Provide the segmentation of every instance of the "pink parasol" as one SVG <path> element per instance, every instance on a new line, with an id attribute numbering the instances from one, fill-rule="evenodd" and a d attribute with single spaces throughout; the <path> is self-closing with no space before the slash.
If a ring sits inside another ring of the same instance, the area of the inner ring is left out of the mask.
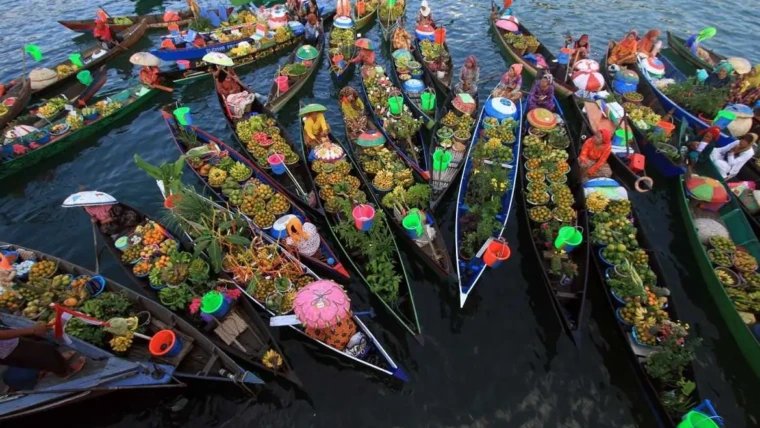
<path id="1" fill-rule="evenodd" d="M 505 31 L 514 32 L 518 31 L 519 28 L 517 23 L 511 20 L 510 20 L 501 19 L 496 22 L 496 27 L 505 30 Z"/>
<path id="2" fill-rule="evenodd" d="M 580 89 L 585 91 L 592 92 L 596 92 L 600 90 L 604 87 L 604 78 L 600 73 L 596 72 L 576 71 L 572 76 L 573 83 Z"/>
<path id="3" fill-rule="evenodd" d="M 350 304 L 350 300 L 342 286 L 332 281 L 326 280 L 320 280 L 308 284 L 299 291 L 293 303 L 295 314 L 301 322 L 309 328 L 324 328 L 334 324 L 343 319 L 349 318 L 351 313 Z"/>

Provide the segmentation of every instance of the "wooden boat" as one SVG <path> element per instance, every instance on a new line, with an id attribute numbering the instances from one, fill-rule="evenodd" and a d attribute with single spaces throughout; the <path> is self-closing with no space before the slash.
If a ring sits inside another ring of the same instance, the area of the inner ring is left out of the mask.
<path id="1" fill-rule="evenodd" d="M 159 304 L 111 280 L 103 278 L 104 292 L 119 293 L 133 303 L 132 311 L 142 323 L 148 321 L 146 335 L 150 336 L 161 330 L 170 329 L 182 339 L 182 350 L 176 357 L 162 358 L 153 356 L 148 349 L 148 340 L 135 338 L 130 348 L 121 358 L 129 362 L 111 361 L 121 366 L 119 371 L 109 378 L 88 378 L 95 373 L 85 372 L 80 380 L 79 376 L 70 377 L 73 389 L 54 388 L 60 391 L 60 395 L 32 394 L 3 403 L 0 408 L 15 416 L 32 413 L 85 398 L 84 392 L 93 391 L 97 394 L 120 389 L 129 389 L 135 384 L 141 387 L 146 384 L 156 387 L 162 384 L 178 384 L 173 378 L 234 383 L 250 393 L 248 386 L 264 383 L 259 377 L 241 367 L 197 329 Z M 38 260 L 49 260 L 58 264 L 58 272 L 76 277 L 84 275 L 94 278 L 97 274 L 61 259 L 30 249 L 6 243 L 0 243 L 4 251 L 30 250 Z M 84 343 L 81 348 L 86 355 L 110 359 L 112 355 L 109 351 L 94 352 L 100 348 Z M 90 361 L 92 369 L 104 366 L 94 361 Z M 144 312 L 150 314 L 149 321 L 140 313 Z M 3 315 L 3 321 L 8 322 L 12 319 Z M 39 386 L 50 387 L 44 380 Z M 51 381 L 60 379 L 54 376 Z"/>
<path id="2" fill-rule="evenodd" d="M 204 39 L 205 46 L 200 47 L 185 41 L 179 44 L 175 43 L 173 47 L 165 47 L 153 48 L 149 52 L 164 61 L 173 62 L 184 60 L 198 60 L 208 53 L 215 52 L 226 52 L 235 47 L 240 43 L 247 42 L 252 45 L 256 45 L 257 41 L 252 37 L 241 35 L 239 31 L 248 24 L 236 25 L 221 27 L 213 31 L 196 33 Z M 223 42 L 217 40 L 216 35 L 220 31 L 232 38 Z M 261 39 L 266 41 L 261 44 L 274 43 L 274 38 L 270 39 Z M 171 35 L 162 36 L 162 40 L 166 40 L 173 39 Z M 238 32 L 233 35 L 234 30 Z"/>
<path id="3" fill-rule="evenodd" d="M 428 155 L 427 151 L 428 147 L 424 144 L 424 140 L 421 129 L 414 136 L 409 138 L 405 141 L 401 141 L 391 137 L 385 129 L 379 115 L 375 110 L 370 101 L 367 92 L 364 79 L 361 79 L 361 94 L 371 116 L 377 127 L 383 134 L 388 142 L 401 157 L 408 166 L 413 169 L 417 177 L 425 181 L 430 181 L 430 173 L 428 167 Z M 405 101 L 404 105 L 411 110 Z M 400 96 L 401 91 L 396 88 Z"/>
<path id="4" fill-rule="evenodd" d="M 172 24 L 176 24 L 180 26 L 186 25 L 192 22 L 194 18 L 192 10 L 183 10 L 178 12 L 180 20 L 168 22 L 164 21 L 164 13 L 160 13 L 144 15 L 136 15 L 122 16 L 118 18 L 128 18 L 133 24 L 145 20 L 147 29 L 153 29 L 166 28 Z M 95 28 L 95 19 L 87 19 L 85 20 L 59 20 L 58 23 L 73 31 L 84 33 L 92 33 Z M 132 24 L 122 25 L 124 24 L 115 24 L 115 17 L 110 17 L 107 22 L 111 30 L 115 32 L 120 32 L 129 28 Z M 233 8 L 229 8 L 228 13 L 232 12 Z"/>
<path id="5" fill-rule="evenodd" d="M 259 180 L 287 198 L 291 205 L 291 212 L 307 222 L 313 222 L 310 217 L 296 202 L 281 185 L 257 165 L 249 160 L 226 144 L 210 134 L 192 125 L 191 129 L 200 142 L 207 144 L 214 144 L 222 151 L 227 152 L 230 157 L 236 161 L 244 164 L 253 171 L 252 177 Z M 312 257 L 304 254 L 299 254 L 305 261 L 327 275 L 338 278 L 349 278 L 349 274 L 327 242 L 323 239 L 319 249 Z M 174 141 L 181 154 L 187 155 L 188 148 L 182 140 L 183 135 L 177 126 L 176 120 L 163 109 L 161 113 L 172 135 Z M 208 181 L 208 177 L 204 176 L 190 164 L 190 160 L 186 159 L 195 174 L 220 201 L 230 200 L 217 188 L 212 187 Z M 261 234 L 268 236 L 266 232 L 256 227 Z M 295 248 L 290 251 L 298 252 Z"/>
<path id="6" fill-rule="evenodd" d="M 319 29 L 320 35 L 318 39 L 316 48 L 318 52 L 318 56 L 312 61 L 305 73 L 289 83 L 289 87 L 286 92 L 281 92 L 277 82 L 273 81 L 267 98 L 267 102 L 264 107 L 273 113 L 276 113 L 298 94 L 303 87 L 314 75 L 321 65 L 321 61 L 324 53 L 325 45 L 325 40 L 323 27 L 320 23 Z M 300 63 L 296 55 L 298 50 L 297 48 L 288 58 L 285 63 L 285 66 Z M 274 77 L 280 77 L 280 70 L 283 68 L 278 68 L 278 71 Z M 301 46 L 310 45 L 304 41 Z"/>
<path id="7" fill-rule="evenodd" d="M 357 15 L 358 11 L 355 6 L 352 9 L 352 17 L 354 21 L 354 27 L 357 32 L 363 30 L 374 22 L 375 22 L 375 17 L 378 11 L 378 3 L 374 3 L 375 5 L 374 9 L 370 10 L 365 10 L 365 14 L 360 17 Z M 369 5 L 366 6 L 369 7 Z"/>
<path id="8" fill-rule="evenodd" d="M 367 258 L 358 248 L 351 248 L 351 244 L 336 231 L 347 223 L 351 224 L 355 221 L 339 210 L 332 212 L 325 208 L 327 223 L 336 241 L 354 269 L 359 275 L 362 281 L 388 311 L 392 317 L 416 338 L 422 342 L 421 329 L 407 272 L 396 241 L 391 234 L 390 228 L 385 217 L 380 221 L 375 221 L 373 226 L 382 229 L 384 233 L 392 242 L 392 248 L 389 249 L 394 267 L 394 272 L 400 279 L 398 297 L 393 301 L 389 301 L 379 293 L 373 291 L 372 283 L 367 278 L 374 273 L 366 267 L 372 260 Z M 364 199 L 378 210 L 381 204 L 370 190 L 369 185 L 353 158 L 349 154 L 350 149 L 344 146 L 330 133 L 328 137 L 330 142 L 340 147 L 351 168 L 346 175 L 352 177 Z M 300 125 L 302 156 L 306 159 L 310 159 L 311 178 L 315 188 L 319 188 L 316 180 L 319 175 L 314 169 L 316 161 L 307 154 L 307 145 L 303 136 L 303 121 L 299 121 Z M 319 192 L 319 204 L 323 206 L 322 199 L 327 193 L 326 185 Z M 355 201 L 354 207 L 360 203 Z"/>
<path id="9" fill-rule="evenodd" d="M 443 125 L 439 119 L 432 131 L 431 143 L 429 151 L 429 164 L 434 165 L 434 155 L 437 149 L 452 152 L 452 158 L 446 169 L 441 171 L 436 171 L 434 167 L 431 176 L 431 195 L 430 208 L 435 209 L 451 187 L 451 185 L 457 178 L 465 162 L 465 155 L 467 152 L 467 146 L 463 146 L 463 150 L 456 150 L 453 146 L 449 146 L 449 143 L 445 143 L 437 136 L 437 132 Z M 440 117 L 445 119 L 447 112 L 454 112 L 455 109 L 452 104 L 454 93 L 450 92 L 442 107 Z M 478 99 L 475 99 L 476 105 L 471 116 L 473 124 L 470 128 L 471 136 L 475 131 L 477 126 L 479 107 Z"/>
<path id="10" fill-rule="evenodd" d="M 329 34 L 326 35 L 328 42 L 328 50 L 330 62 L 330 74 L 335 84 L 339 86 L 353 75 L 353 72 L 356 68 L 354 63 L 350 62 L 356 55 L 357 48 L 353 43 L 349 46 L 338 46 L 332 39 L 334 32 L 341 29 L 333 26 Z M 334 58 L 339 55 L 342 56 L 346 66 L 342 68 L 337 64 Z M 356 40 L 356 21 L 354 28 L 350 29 L 353 35 L 352 40 Z"/>
<path id="11" fill-rule="evenodd" d="M 516 51 L 505 39 L 504 31 L 496 27 L 496 21 L 498 21 L 498 16 L 492 16 L 490 19 L 491 30 L 504 50 L 508 54 L 512 61 L 522 64 L 524 68 L 523 72 L 526 72 L 535 78 L 538 77 L 539 70 L 544 71 L 534 63 L 526 59 L 522 53 Z M 565 82 L 565 70 L 557 71 L 557 73 L 563 75 L 555 75 L 554 83 L 555 93 L 558 97 L 569 97 L 579 89 L 571 82 Z M 548 65 L 550 70 L 554 75 L 555 71 L 550 69 L 556 58 L 554 54 L 542 43 L 537 49 L 536 54 L 540 54 Z M 534 35 L 522 24 L 519 24 L 519 30 L 523 36 L 530 36 Z M 566 75 L 568 77 L 573 73 L 571 72 Z"/>
<path id="12" fill-rule="evenodd" d="M 314 189 L 310 186 L 308 166 L 305 159 L 299 159 L 295 162 L 287 164 L 288 173 L 272 177 L 287 191 L 291 199 L 299 201 L 314 214 L 325 215 L 322 211 L 316 207 L 316 203 L 314 199 Z M 280 131 L 285 141 L 296 154 L 299 150 L 285 128 L 277 119 L 275 115 L 262 104 L 256 97 L 245 116 L 247 118 L 254 115 L 263 115 L 275 121 L 275 125 Z M 256 158 L 252 154 L 246 142 L 241 140 L 236 129 L 237 124 L 244 118 L 234 117 L 224 97 L 219 93 L 217 87 L 217 97 L 228 124 L 248 158 L 255 162 Z M 256 93 L 244 85 L 236 76 L 235 79 L 239 86 L 250 94 Z M 267 168 L 268 165 L 259 164 L 260 167 Z"/>
<path id="13" fill-rule="evenodd" d="M 516 138 L 513 147 L 513 160 L 504 167 L 505 178 L 509 181 L 501 199 L 501 210 L 495 219 L 501 224 L 501 228 L 486 241 L 474 257 L 467 259 L 462 253 L 460 243 L 465 239 L 463 227 L 460 223 L 466 216 L 469 210 L 465 198 L 467 194 L 469 174 L 474 168 L 474 164 L 472 156 L 473 150 L 479 142 L 479 136 L 484 128 L 485 108 L 482 109 L 466 156 L 457 196 L 455 219 L 455 243 L 458 286 L 460 301 L 460 307 L 464 307 L 466 301 L 476 284 L 487 268 L 483 258 L 486 249 L 494 240 L 501 239 L 505 231 L 513 203 L 518 169 L 517 163 L 521 153 L 521 141 L 525 103 L 522 99 L 517 107 L 517 116 L 518 128 L 515 133 Z"/>
<path id="14" fill-rule="evenodd" d="M 218 348 L 251 367 L 255 367 L 260 374 L 266 372 L 273 377 L 280 377 L 298 386 L 303 385 L 285 357 L 277 341 L 273 338 L 268 326 L 264 322 L 249 300 L 240 298 L 233 301 L 232 308 L 224 317 L 216 319 L 211 323 L 189 317 L 186 311 L 170 310 L 176 315 L 205 332 L 208 339 Z M 116 240 L 122 236 L 126 237 L 134 232 L 135 227 L 130 227 L 115 235 L 107 235 L 99 231 L 107 249 L 115 259 L 119 260 L 127 278 L 150 298 L 166 307 L 157 291 L 167 285 L 153 285 L 148 277 L 139 277 L 133 273 L 133 263 L 125 263 L 122 259 L 122 251 L 116 248 Z M 185 239 L 177 239 L 169 233 L 169 228 L 142 212 L 128 205 L 118 202 L 125 211 L 131 211 L 137 214 L 138 225 L 143 226 L 151 222 L 163 227 L 167 239 L 177 241 L 181 250 L 192 254 L 194 246 Z M 261 362 L 268 350 L 273 350 L 283 357 L 283 365 L 277 369 L 269 368 Z M 222 275 L 215 279 L 212 273 L 212 280 L 223 281 L 231 281 L 230 276 Z M 242 328 L 233 327 L 241 322 L 246 327 Z"/>
<path id="15" fill-rule="evenodd" d="M 430 76 L 437 90 L 444 98 L 448 97 L 452 89 L 453 77 L 455 71 L 452 57 L 447 43 L 444 40 L 443 47 L 445 53 L 445 57 L 443 60 L 444 67 L 446 71 L 443 77 L 440 77 L 425 60 L 422 54 L 421 41 L 413 34 L 413 40 L 414 46 L 413 53 L 416 59 L 423 67 L 427 75 Z"/>
<path id="16" fill-rule="evenodd" d="M 110 98 L 114 100 L 123 100 L 122 107 L 105 117 L 99 116 L 88 123 L 86 121 L 81 129 L 74 130 L 69 127 L 61 134 L 56 135 L 50 134 L 50 140 L 36 149 L 29 151 L 22 155 L 10 159 L 0 164 L 0 179 L 17 173 L 43 160 L 56 155 L 87 138 L 91 137 L 115 122 L 123 118 L 136 110 L 146 102 L 158 90 L 149 88 L 142 84 L 139 84 L 126 89 L 117 95 L 111 95 Z M 68 123 L 64 117 L 41 129 L 49 131 L 56 125 Z M 79 112 L 81 118 L 81 108 Z"/>
<path id="17" fill-rule="evenodd" d="M 237 70 L 244 67 L 257 64 L 268 59 L 270 59 L 296 46 L 304 38 L 301 36 L 295 36 L 281 43 L 268 43 L 255 51 L 246 55 L 234 56 L 230 56 L 234 64 L 233 69 Z M 171 81 L 176 85 L 188 83 L 211 74 L 212 65 L 200 59 L 189 60 L 189 65 L 182 70 L 176 63 L 169 68 L 162 70 L 158 75 L 164 80 Z"/>
<path id="18" fill-rule="evenodd" d="M 302 324 L 288 326 L 292 329 L 316 344 L 329 350 L 342 357 L 381 373 L 392 376 L 408 383 L 408 379 L 402 368 L 398 366 L 367 327 L 352 309 L 352 319 L 357 329 L 363 336 L 353 349 L 340 350 L 308 334 Z M 322 279 L 283 248 L 278 246 L 280 254 L 286 259 L 300 266 L 305 276 L 309 276 L 315 281 Z M 272 317 L 278 316 L 269 309 L 265 303 L 254 298 L 247 290 L 247 285 L 236 282 L 237 288 Z M 163 183 L 159 181 L 158 186 L 165 197 L 165 190 Z M 215 204 L 215 210 L 225 210 L 225 208 Z"/>
<path id="19" fill-rule="evenodd" d="M 394 83 L 400 90 L 404 98 L 405 103 L 411 110 L 415 118 L 422 120 L 423 124 L 431 128 L 440 121 L 440 111 L 438 108 L 438 101 L 433 104 L 433 110 L 426 110 L 423 105 L 421 96 L 425 93 L 436 95 L 435 85 L 429 71 L 422 69 L 422 79 L 419 79 L 423 84 L 425 88 L 423 91 L 411 91 L 407 89 L 404 84 L 406 80 L 402 81 L 397 64 L 394 60 L 390 60 L 390 77 Z M 408 73 L 403 73 L 407 80 L 412 76 Z"/>
<path id="20" fill-rule="evenodd" d="M 693 201 L 687 198 L 683 178 L 673 184 L 676 188 L 674 190 L 680 211 L 680 217 L 685 225 L 688 241 L 705 284 L 722 317 L 723 322 L 734 338 L 748 364 L 752 369 L 756 376 L 760 377 L 760 343 L 751 330 L 758 326 L 745 324 L 725 288 L 721 283 L 715 273 L 705 248 L 702 244 L 694 222 L 696 218 L 709 216 L 723 223 L 728 230 L 731 239 L 750 253 L 756 259 L 760 260 L 760 244 L 747 219 L 742 211 L 741 205 L 734 196 L 715 214 L 711 215 L 705 211 L 697 208 Z M 713 178 L 723 182 L 717 170 L 710 161 L 696 163 L 694 173 Z"/>
<path id="21" fill-rule="evenodd" d="M 144 34 L 146 29 L 146 25 L 145 21 L 141 21 L 116 35 L 120 41 L 118 45 L 105 49 L 98 43 L 78 53 L 81 57 L 82 67 L 74 68 L 74 64 L 68 59 L 50 68 L 54 71 L 61 67 L 71 71 L 56 80 L 49 83 L 46 86 L 37 88 L 32 90 L 33 95 L 42 97 L 54 95 L 56 90 L 59 90 L 63 86 L 77 79 L 77 74 L 82 71 L 94 69 L 104 64 L 113 58 L 127 51 L 141 39 Z"/>
<path id="22" fill-rule="evenodd" d="M 5 126 L 19 115 L 25 109 L 31 98 L 31 86 L 29 78 L 25 78 L 19 82 L 15 82 L 9 89 L 8 87 L 4 96 L 0 97 L 0 108 L 6 109 L 4 114 L 0 116 L 0 129 L 4 128 Z"/>
<path id="23" fill-rule="evenodd" d="M 534 205 L 527 199 L 529 179 L 524 175 L 529 171 L 524 161 L 520 162 L 519 173 L 524 220 L 531 231 L 533 252 L 541 269 L 541 275 L 548 294 L 551 298 L 555 312 L 566 334 L 579 346 L 587 318 L 586 304 L 591 246 L 589 242 L 589 225 L 582 182 L 582 172 L 577 162 L 577 157 L 580 150 L 572 143 L 565 149 L 568 153 L 568 163 L 571 167 L 567 177 L 567 185 L 571 190 L 574 200 L 572 208 L 578 216 L 568 225 L 580 229 L 583 235 L 583 242 L 568 254 L 554 249 L 554 236 L 547 239 L 545 226 L 556 224 L 557 229 L 567 224 L 553 220 L 552 222 L 538 223 L 532 220 L 529 215 L 529 208 Z M 575 264 L 577 269 L 577 277 L 568 277 L 563 274 L 552 273 L 552 262 L 564 263 L 565 260 Z M 529 124 L 526 117 L 523 124 L 522 142 L 528 135 Z M 560 125 L 565 131 L 568 136 L 567 122 Z M 557 206 L 552 201 L 548 206 Z"/>
<path id="24" fill-rule="evenodd" d="M 703 69 L 709 72 L 713 72 L 717 64 L 726 59 L 726 57 L 715 52 L 709 49 L 705 49 L 711 58 L 711 62 L 706 61 L 700 57 L 692 53 L 691 49 L 686 46 L 686 40 L 677 36 L 668 30 L 667 34 L 668 44 L 671 50 L 690 64 L 694 68 L 687 70 L 681 70 L 690 75 L 695 74 L 698 69 Z"/>
<path id="25" fill-rule="evenodd" d="M 380 26 L 382 39 L 386 42 L 389 42 L 392 35 L 395 29 L 399 23 L 399 19 L 403 18 L 406 14 L 407 0 L 398 0 L 402 2 L 404 10 L 400 17 L 394 20 L 389 16 L 382 16 L 380 9 L 379 2 L 378 1 L 377 15 L 377 19 Z"/>

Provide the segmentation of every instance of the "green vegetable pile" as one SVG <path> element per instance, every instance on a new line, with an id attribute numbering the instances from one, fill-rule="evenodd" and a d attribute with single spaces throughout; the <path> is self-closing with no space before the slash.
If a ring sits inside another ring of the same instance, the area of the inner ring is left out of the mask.
<path id="1" fill-rule="evenodd" d="M 257 115 L 245 120 L 241 121 L 236 124 L 236 132 L 241 141 L 246 142 L 252 141 L 253 133 L 264 131 L 266 127 L 265 118 L 261 115 Z"/>

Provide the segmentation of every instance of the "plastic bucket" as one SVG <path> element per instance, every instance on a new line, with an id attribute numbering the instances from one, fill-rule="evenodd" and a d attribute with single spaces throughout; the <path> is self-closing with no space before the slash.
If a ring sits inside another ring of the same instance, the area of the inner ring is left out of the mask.
<path id="1" fill-rule="evenodd" d="M 369 231 L 372 227 L 374 220 L 375 214 L 375 210 L 372 206 L 365 204 L 355 206 L 352 213 L 355 223 L 355 227 L 359 230 L 363 232 Z"/>
<path id="2" fill-rule="evenodd" d="M 171 35 L 177 37 L 175 36 L 180 36 L 179 26 L 176 24 L 170 24 L 168 27 L 168 29 Z"/>
<path id="3" fill-rule="evenodd" d="M 361 17 L 361 16 L 365 14 L 366 10 L 366 3 L 363 1 L 358 1 L 356 4 L 357 16 Z"/>
<path id="4" fill-rule="evenodd" d="M 339 68 L 341 69 L 345 68 L 346 64 L 345 59 L 343 55 L 337 54 L 339 55 L 335 55 L 332 59 L 333 64 Z"/>
<path id="5" fill-rule="evenodd" d="M 432 111 L 435 109 L 436 101 L 436 96 L 434 93 L 426 92 L 421 95 L 421 103 L 423 111 Z"/>
<path id="6" fill-rule="evenodd" d="M 629 131 L 627 134 L 627 140 L 626 137 L 626 131 L 623 129 L 617 129 L 612 140 L 612 146 L 624 146 L 633 138 L 633 134 Z"/>
<path id="7" fill-rule="evenodd" d="M 394 97 L 389 97 L 388 101 L 388 105 L 390 109 L 391 114 L 396 115 L 400 115 L 402 111 L 403 103 L 403 97 L 399 96 L 392 96 Z"/>
<path id="8" fill-rule="evenodd" d="M 269 164 L 272 169 L 272 172 L 277 175 L 281 175 L 286 172 L 286 168 L 284 162 L 285 158 L 284 154 L 276 153 L 268 156 L 267 159 Z"/>
<path id="9" fill-rule="evenodd" d="M 421 79 L 423 76 L 423 70 L 420 68 L 416 68 L 418 69 L 410 69 L 410 73 L 413 79 Z"/>
<path id="10" fill-rule="evenodd" d="M 83 65 L 82 61 L 81 60 L 81 54 L 77 53 L 76 54 L 72 54 L 68 57 L 71 62 L 78 67 L 82 67 Z"/>
<path id="11" fill-rule="evenodd" d="M 631 83 L 619 80 L 615 80 L 612 85 L 614 93 L 622 94 L 628 92 L 636 91 L 637 87 L 637 83 Z"/>
<path id="12" fill-rule="evenodd" d="M 560 51 L 557 59 L 558 59 L 559 64 L 565 65 L 569 64 L 571 58 L 572 52 L 572 50 L 568 48 L 562 48 Z"/>
<path id="13" fill-rule="evenodd" d="M 192 125 L 193 121 L 191 116 L 189 107 L 180 107 L 172 111 L 179 124 L 183 126 L 187 126 Z"/>
<path id="14" fill-rule="evenodd" d="M 85 70 L 80 72 L 76 75 L 79 82 L 86 86 L 88 86 L 92 83 L 93 79 L 90 71 L 89 70 Z"/>
<path id="15" fill-rule="evenodd" d="M 408 236 L 413 239 L 417 239 L 421 236 L 423 232 L 423 228 L 421 216 L 419 210 L 413 209 L 402 219 L 402 224 Z"/>
<path id="16" fill-rule="evenodd" d="M 278 91 L 281 93 L 287 92 L 289 88 L 288 80 L 288 76 L 279 76 L 275 78 L 275 82 L 277 85 Z"/>
<path id="17" fill-rule="evenodd" d="M 570 226 L 565 226 L 560 229 L 554 244 L 556 249 L 560 249 L 568 253 L 581 244 L 583 240 L 582 229 Z"/>
<path id="18" fill-rule="evenodd" d="M 656 126 L 654 132 L 657 133 L 663 133 L 667 136 L 670 136 L 673 130 L 675 130 L 675 125 L 669 122 L 663 121 L 659 121 Z"/>
<path id="19" fill-rule="evenodd" d="M 484 263 L 491 268 L 497 268 L 503 261 L 508 259 L 511 255 L 511 250 L 507 243 L 499 240 L 494 240 L 487 247 L 483 256 Z"/>
<path id="20" fill-rule="evenodd" d="M 683 417 L 682 421 L 678 424 L 677 428 L 717 428 L 720 426 L 712 420 L 716 417 L 713 417 L 705 414 L 695 410 L 691 410 Z"/>
<path id="21" fill-rule="evenodd" d="M 201 311 L 206 314 L 218 318 L 224 317 L 229 312 L 230 304 L 222 293 L 215 291 L 205 293 L 201 300 Z"/>
<path id="22" fill-rule="evenodd" d="M 434 32 L 435 38 L 434 40 L 436 44 L 444 44 L 446 40 L 446 29 L 442 27 L 438 27 Z"/>
<path id="23" fill-rule="evenodd" d="M 722 130 L 726 128 L 729 125 L 736 119 L 736 115 L 734 113 L 724 110 L 720 110 L 712 122 L 712 125 L 718 127 Z"/>
<path id="24" fill-rule="evenodd" d="M 170 330 L 161 330 L 152 337 L 149 343 L 149 350 L 153 356 L 167 358 L 172 358 L 180 354 L 182 347 L 182 340 L 176 336 L 174 332 Z"/>
<path id="25" fill-rule="evenodd" d="M 290 214 L 281 217 L 276 220 L 270 230 L 270 235 L 276 239 L 283 239 L 288 236 L 287 225 L 290 220 L 297 216 Z"/>
<path id="26" fill-rule="evenodd" d="M 453 157 L 451 152 L 440 149 L 436 149 L 433 155 L 433 168 L 435 172 L 445 171 L 449 166 Z"/>
<path id="27" fill-rule="evenodd" d="M 190 64 L 191 63 L 187 60 L 179 60 L 175 62 L 180 70 L 185 70 L 189 68 Z"/>

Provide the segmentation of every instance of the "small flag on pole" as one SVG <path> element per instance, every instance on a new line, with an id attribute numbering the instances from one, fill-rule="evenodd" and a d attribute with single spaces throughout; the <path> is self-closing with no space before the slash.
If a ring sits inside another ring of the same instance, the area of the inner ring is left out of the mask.
<path id="1" fill-rule="evenodd" d="M 29 45 L 25 45 L 24 48 L 25 52 L 29 54 L 35 61 L 39 61 L 43 59 L 43 56 L 39 46 L 31 44 Z"/>

